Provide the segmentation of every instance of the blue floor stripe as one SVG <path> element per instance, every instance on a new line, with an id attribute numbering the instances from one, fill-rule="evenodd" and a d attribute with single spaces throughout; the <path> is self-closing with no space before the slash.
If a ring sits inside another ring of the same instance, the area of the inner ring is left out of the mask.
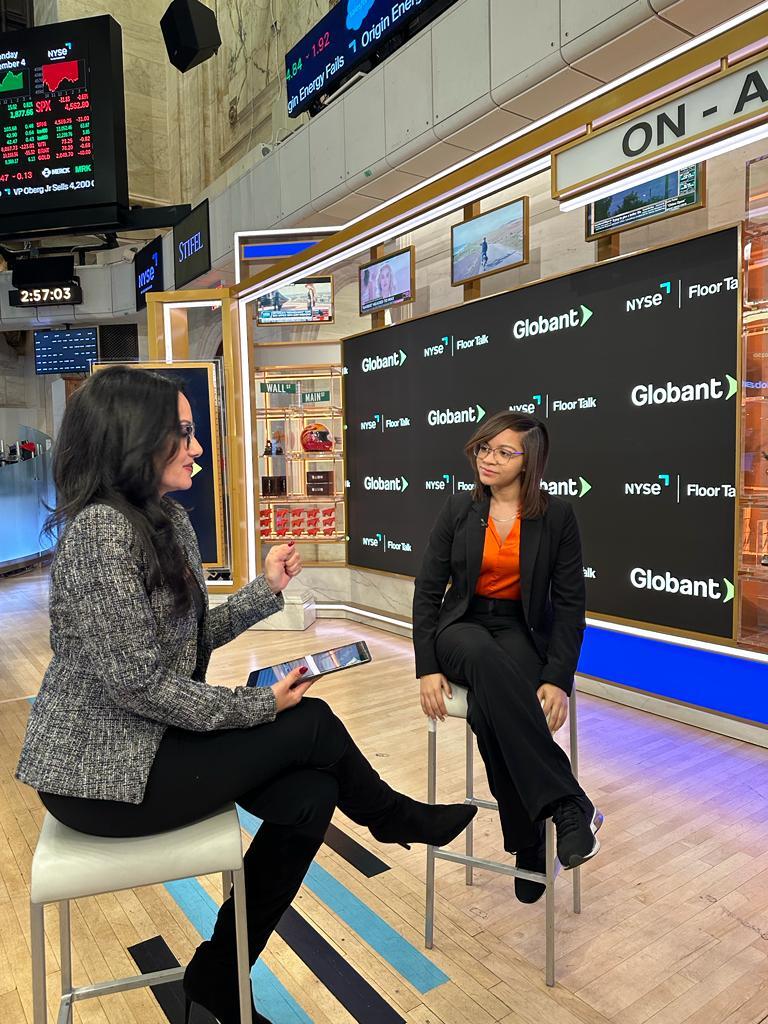
<path id="1" fill-rule="evenodd" d="M 448 981 L 449 977 L 417 949 L 321 866 L 313 862 L 303 883 L 420 993 L 426 993 Z M 238 806 L 238 812 L 243 828 L 253 836 L 262 823 L 259 819 Z"/>
<path id="2" fill-rule="evenodd" d="M 258 1009 L 276 1024 L 312 1024 L 311 1019 L 279 980 L 262 961 L 258 959 L 251 972 L 252 986 Z M 204 939 L 210 938 L 218 911 L 218 907 L 196 879 L 187 879 L 166 883 L 165 887 Z"/>

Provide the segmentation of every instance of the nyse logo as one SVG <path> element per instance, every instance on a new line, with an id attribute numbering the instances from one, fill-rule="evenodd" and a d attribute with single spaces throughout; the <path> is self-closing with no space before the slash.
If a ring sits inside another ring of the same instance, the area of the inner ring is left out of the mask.
<path id="1" fill-rule="evenodd" d="M 558 481 L 541 481 L 541 488 L 545 490 L 550 494 L 557 496 L 577 497 L 582 498 L 592 489 L 592 485 L 586 480 L 581 477 Z"/>
<path id="2" fill-rule="evenodd" d="M 372 537 L 362 537 L 361 540 L 362 546 L 374 548 L 378 548 L 382 542 L 382 533 L 378 533 Z"/>
<path id="3" fill-rule="evenodd" d="M 402 366 L 407 358 L 407 354 L 400 350 L 386 356 L 365 357 L 361 363 L 362 372 L 367 373 L 390 368 L 394 368 Z"/>
<path id="4" fill-rule="evenodd" d="M 737 380 L 727 373 L 723 379 L 714 377 L 692 384 L 676 384 L 670 380 L 661 386 L 651 383 L 637 385 L 631 389 L 631 400 L 633 405 L 640 407 L 722 399 L 728 400 L 734 396 L 738 388 Z"/>
<path id="5" fill-rule="evenodd" d="M 531 402 L 517 404 L 509 406 L 509 411 L 521 413 L 533 416 L 542 403 L 542 394 L 534 394 Z"/>
<path id="6" fill-rule="evenodd" d="M 534 318 L 528 318 L 516 321 L 513 325 L 513 336 L 519 340 L 529 337 L 585 326 L 593 315 L 593 311 L 583 305 L 578 308 L 572 308 L 567 312 L 551 316 L 545 316 L 541 314 Z"/>
<path id="7" fill-rule="evenodd" d="M 450 340 L 450 336 L 444 336 L 439 343 L 433 344 L 424 348 L 424 357 L 427 358 L 444 355 L 448 350 Z"/>
<path id="8" fill-rule="evenodd" d="M 360 429 L 364 431 L 369 430 L 375 430 L 379 428 L 381 420 L 380 414 L 375 414 L 373 418 L 369 420 L 363 421 L 360 424 Z"/>
<path id="9" fill-rule="evenodd" d="M 403 477 L 389 478 L 366 476 L 363 481 L 364 489 L 368 491 L 403 492 L 407 489 L 409 485 L 407 480 Z"/>
<path id="10" fill-rule="evenodd" d="M 669 295 L 671 291 L 671 281 L 660 282 L 658 291 L 646 295 L 634 297 L 626 300 L 626 312 L 633 312 L 650 309 L 661 305 L 665 295 Z"/>
<path id="11" fill-rule="evenodd" d="M 734 598 L 734 585 L 730 580 L 723 578 L 722 581 L 712 578 L 701 579 L 692 579 L 676 576 L 668 571 L 661 572 L 646 568 L 636 567 L 630 571 L 630 580 L 633 587 L 640 590 L 649 590 L 676 595 L 720 601 L 727 603 Z"/>
<path id="12" fill-rule="evenodd" d="M 659 474 L 658 479 L 662 483 L 654 482 L 626 482 L 624 486 L 624 491 L 626 495 L 658 496 L 662 494 L 663 489 L 670 486 L 670 478 L 669 474 Z"/>
<path id="13" fill-rule="evenodd" d="M 425 490 L 430 491 L 445 491 L 451 484 L 451 474 L 444 474 L 440 478 L 425 480 Z"/>
<path id="14" fill-rule="evenodd" d="M 446 410 L 433 409 L 428 412 L 427 417 L 427 423 L 431 426 L 436 426 L 451 425 L 463 423 L 476 423 L 481 421 L 487 413 L 480 405 L 472 405 L 466 408 L 458 410 L 444 409 Z"/>
<path id="15" fill-rule="evenodd" d="M 67 43 L 64 47 L 48 50 L 48 58 L 52 60 L 64 58 L 68 55 L 71 48 L 71 43 Z"/>

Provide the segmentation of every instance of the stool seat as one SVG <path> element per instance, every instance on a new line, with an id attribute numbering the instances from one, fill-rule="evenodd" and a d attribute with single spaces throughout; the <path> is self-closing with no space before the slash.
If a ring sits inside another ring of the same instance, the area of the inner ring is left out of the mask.
<path id="1" fill-rule="evenodd" d="M 444 696 L 444 700 L 447 716 L 452 717 L 462 718 L 466 719 L 468 714 L 468 689 L 457 684 L 451 683 L 452 698 Z"/>
<path id="2" fill-rule="evenodd" d="M 49 814 L 45 816 L 32 863 L 30 896 L 32 903 L 49 903 L 159 883 L 166 881 L 229 871 L 233 872 L 242 869 L 242 850 L 239 820 L 233 804 L 191 825 L 153 835 L 133 838 L 107 838 L 88 835 L 66 827 Z"/>

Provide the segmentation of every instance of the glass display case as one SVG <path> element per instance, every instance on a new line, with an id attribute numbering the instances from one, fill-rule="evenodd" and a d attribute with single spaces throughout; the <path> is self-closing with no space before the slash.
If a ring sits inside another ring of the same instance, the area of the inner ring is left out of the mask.
<path id="1" fill-rule="evenodd" d="M 255 374 L 257 455 L 259 459 L 258 486 L 258 527 L 262 546 L 292 540 L 305 545 L 337 546 L 321 555 L 307 550 L 305 561 L 343 560 L 346 534 L 342 388 L 342 367 L 325 365 L 258 369 Z"/>

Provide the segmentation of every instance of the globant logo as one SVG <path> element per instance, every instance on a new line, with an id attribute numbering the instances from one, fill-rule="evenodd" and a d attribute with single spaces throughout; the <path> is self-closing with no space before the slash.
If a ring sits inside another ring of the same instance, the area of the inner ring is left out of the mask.
<path id="1" fill-rule="evenodd" d="M 409 486 L 408 482 L 404 477 L 388 478 L 365 476 L 363 483 L 365 490 L 370 491 L 404 492 Z"/>
<path id="2" fill-rule="evenodd" d="M 541 481 L 541 488 L 546 490 L 550 495 L 572 497 L 583 497 L 592 489 L 592 485 L 582 477 L 558 481 Z"/>
<path id="3" fill-rule="evenodd" d="M 463 423 L 479 423 L 487 413 L 480 405 L 473 405 L 464 409 L 456 410 L 445 409 L 445 410 L 434 409 L 429 411 L 427 415 L 427 425 L 434 426 L 452 425 Z"/>
<path id="4" fill-rule="evenodd" d="M 401 350 L 386 356 L 365 357 L 362 361 L 361 366 L 364 373 L 372 372 L 384 369 L 402 366 L 407 358 L 406 354 Z"/>
<path id="5" fill-rule="evenodd" d="M 631 570 L 630 579 L 632 586 L 638 589 L 720 601 L 727 603 L 734 598 L 734 584 L 724 577 L 722 583 L 714 578 L 700 579 L 678 578 L 668 571 L 663 573 L 638 567 Z"/>
<path id="6" fill-rule="evenodd" d="M 638 385 L 632 388 L 631 399 L 633 405 L 640 407 L 646 406 L 721 399 L 727 400 L 733 397 L 738 389 L 738 382 L 729 374 L 725 374 L 725 380 L 714 378 L 692 384 L 677 385 L 670 381 L 662 385 L 650 383 Z"/>
<path id="7" fill-rule="evenodd" d="M 546 317 L 540 314 L 537 318 L 529 318 L 515 321 L 513 325 L 513 336 L 518 340 L 577 327 L 582 327 L 593 317 L 593 311 L 581 304 L 579 309 L 572 308 L 568 312 L 557 315 Z"/>

